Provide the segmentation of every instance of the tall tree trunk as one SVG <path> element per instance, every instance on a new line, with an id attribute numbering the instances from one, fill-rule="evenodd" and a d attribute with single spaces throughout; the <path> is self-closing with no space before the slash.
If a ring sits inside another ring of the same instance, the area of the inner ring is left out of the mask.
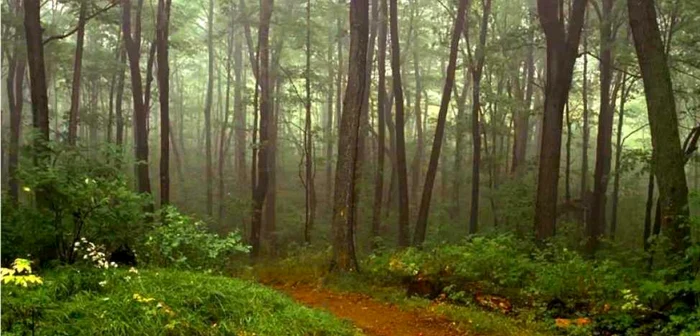
<path id="1" fill-rule="evenodd" d="M 378 73 L 377 94 L 377 126 L 378 130 L 377 143 L 377 165 L 375 177 L 375 189 L 372 213 L 372 238 L 375 239 L 380 236 L 380 232 L 382 203 L 384 184 L 385 149 L 386 127 L 385 123 L 386 111 L 386 80 L 385 76 L 386 70 L 387 20 L 388 9 L 387 6 L 387 0 L 379 0 L 378 37 L 378 62 L 377 69 Z"/>
<path id="2" fill-rule="evenodd" d="M 391 47 L 391 63 L 394 95 L 396 108 L 396 156 L 399 196 L 398 245 L 401 247 L 406 247 L 410 245 L 409 223 L 409 208 L 407 171 L 405 141 L 404 131 L 405 127 L 404 112 L 404 101 L 401 76 L 400 61 L 400 53 L 398 21 L 397 4 L 397 0 L 389 0 Z"/>
<path id="3" fill-rule="evenodd" d="M 326 100 L 327 108 L 324 129 L 325 157 L 325 178 L 326 200 L 332 200 L 332 167 L 333 145 L 333 127 L 334 111 L 333 107 L 334 89 L 334 68 L 332 63 L 333 53 L 333 46 L 332 42 L 333 38 L 332 32 L 329 37 L 327 53 L 328 71 L 328 81 L 326 89 L 327 101 Z M 335 103 L 339 106 L 339 101 Z"/>
<path id="4" fill-rule="evenodd" d="M 218 172 L 218 209 L 217 216 L 219 224 L 223 224 L 225 191 L 224 176 L 224 169 L 226 158 L 226 150 L 223 149 L 227 138 L 227 134 L 230 105 L 231 70 L 231 66 L 233 53 L 234 26 L 233 15 L 231 15 L 231 21 L 228 30 L 227 52 L 226 61 L 226 78 L 225 101 L 223 115 L 223 121 L 221 127 L 219 139 L 219 149 Z"/>
<path id="5" fill-rule="evenodd" d="M 654 155 L 654 172 L 658 181 L 660 204 L 660 214 L 663 232 L 670 239 L 672 253 L 682 255 L 688 245 L 689 229 L 685 223 L 689 214 L 688 205 L 688 190 L 684 168 L 685 160 L 680 142 L 677 117 L 670 73 L 657 22 L 654 0 L 629 0 L 628 5 L 630 23 L 643 80 L 650 125 Z"/>
<path id="6" fill-rule="evenodd" d="M 305 178 L 305 214 L 304 237 L 305 243 L 311 244 L 311 232 L 314 227 L 316 195 L 315 190 L 313 160 L 313 142 L 311 112 L 311 83 L 310 79 L 311 73 L 311 1 L 307 0 L 306 17 L 306 58 L 305 89 L 306 93 L 305 110 L 304 144 Z"/>
<path id="7" fill-rule="evenodd" d="M 625 110 L 625 105 L 630 88 L 634 85 L 631 84 L 626 88 L 627 80 L 626 73 L 623 73 L 621 91 L 619 113 L 618 118 L 615 158 L 615 170 L 613 186 L 612 209 L 610 229 L 610 238 L 614 240 L 617 228 L 619 196 L 621 173 L 621 161 L 623 145 L 622 134 L 624 122 Z"/>
<path id="8" fill-rule="evenodd" d="M 414 236 L 413 244 L 417 246 L 424 242 L 427 229 L 427 222 L 433 188 L 438 166 L 445 128 L 447 113 L 455 79 L 455 74 L 457 55 L 459 48 L 459 43 L 465 24 L 465 14 L 470 0 L 460 0 L 451 40 L 450 49 L 449 60 L 446 72 L 446 77 L 442 95 L 436 130 L 425 180 Z"/>
<path id="9" fill-rule="evenodd" d="M 421 106 L 422 96 L 422 83 L 420 71 L 419 60 L 418 46 L 414 46 L 414 67 L 415 83 L 416 87 L 414 108 L 415 118 L 416 144 L 416 151 L 411 166 L 411 190 L 410 197 L 414 202 L 418 202 L 418 192 L 420 184 L 420 177 L 422 174 L 423 158 L 425 154 L 424 136 L 423 131 Z M 413 205 L 416 212 L 417 210 L 417 203 Z"/>
<path id="10" fill-rule="evenodd" d="M 68 142 L 71 145 L 75 145 L 77 136 L 78 120 L 78 116 L 80 105 L 80 84 L 82 65 L 82 59 L 87 11 L 88 0 L 81 0 L 79 12 L 79 16 L 77 30 L 77 34 L 72 83 L 71 98 L 71 103 L 69 115 Z"/>
<path id="11" fill-rule="evenodd" d="M 157 50 L 158 79 L 159 93 L 160 117 L 160 147 L 161 152 L 160 161 L 160 201 L 162 207 L 170 203 L 170 179 L 169 172 L 170 146 L 169 142 L 170 136 L 169 95 L 169 66 L 168 53 L 169 23 L 171 0 L 158 0 L 158 7 L 157 30 L 156 32 L 157 40 L 156 46 Z"/>
<path id="12" fill-rule="evenodd" d="M 37 162 L 42 164 L 48 153 L 46 143 L 49 139 L 49 116 L 47 87 L 42 36 L 42 31 L 40 15 L 41 0 L 24 0 L 24 22 L 26 43 L 27 61 L 29 69 L 30 88 L 32 107 L 32 123 L 34 128 L 38 133 L 35 142 L 37 153 L 35 157 Z M 43 195 L 37 195 L 37 198 L 41 201 Z"/>
<path id="13" fill-rule="evenodd" d="M 482 15 L 479 38 L 479 43 L 476 50 L 476 64 L 472 65 L 471 71 L 473 86 L 472 109 L 472 124 L 473 146 L 472 179 L 471 202 L 470 212 L 469 231 L 470 234 L 476 234 L 478 227 L 479 197 L 481 154 L 481 143 L 479 115 L 481 110 L 480 101 L 481 76 L 485 59 L 485 47 L 488 28 L 488 22 L 491 9 L 491 0 L 483 0 Z"/>
<path id="14" fill-rule="evenodd" d="M 6 84 L 7 100 L 10 113 L 10 132 L 8 156 L 8 177 L 9 197 L 15 202 L 19 200 L 19 183 L 17 175 L 17 171 L 19 164 L 19 156 L 22 114 L 22 111 L 24 103 L 23 88 L 27 58 L 23 56 L 23 49 L 21 45 L 25 36 L 24 29 L 19 25 L 14 25 L 14 32 L 16 36 L 12 44 L 12 53 L 8 55 L 7 59 L 8 69 Z M 11 9 L 16 16 L 21 16 L 23 11 L 22 4 L 22 0 L 16 0 L 14 3 L 10 3 Z"/>
<path id="15" fill-rule="evenodd" d="M 117 161 L 117 166 L 120 166 L 122 159 L 121 155 L 124 142 L 124 128 L 123 103 L 123 99 L 125 83 L 125 69 L 127 58 L 125 44 L 123 43 L 120 47 L 120 59 L 117 72 L 116 94 L 115 103 L 115 116 L 116 122 L 115 143 L 117 147 L 119 157 Z"/>
<path id="16" fill-rule="evenodd" d="M 534 48 L 535 47 L 534 36 L 535 27 L 534 20 L 534 13 L 530 13 L 529 18 L 530 29 L 529 32 L 529 38 L 530 45 L 528 46 L 526 59 L 525 94 L 525 106 L 518 110 L 518 114 L 514 121 L 513 159 L 512 160 L 511 172 L 518 174 L 522 174 L 525 170 L 525 165 L 527 158 L 527 150 L 530 125 L 529 117 L 532 112 L 532 108 L 533 84 L 535 80 Z"/>
<path id="17" fill-rule="evenodd" d="M 242 95 L 244 85 L 242 73 L 243 66 L 242 53 L 242 42 L 240 36 L 232 32 L 234 34 L 233 38 L 234 42 L 234 113 L 235 125 L 235 164 L 237 177 L 237 185 L 241 186 L 245 185 L 247 179 L 246 156 L 246 149 L 247 145 L 246 140 L 246 118 L 246 111 Z"/>
<path id="18" fill-rule="evenodd" d="M 583 121 L 582 132 L 582 147 L 581 174 L 580 198 L 584 203 L 587 208 L 588 206 L 587 202 L 588 196 L 588 160 L 590 136 L 589 111 L 588 106 L 588 54 L 588 35 L 584 27 L 583 46 L 583 68 L 582 73 L 583 77 L 582 86 L 582 102 L 583 106 L 582 117 Z M 588 225 L 585 217 L 583 225 Z M 587 22 L 588 15 L 585 15 L 585 22 Z"/>
<path id="19" fill-rule="evenodd" d="M 350 3 L 350 21 L 351 33 L 349 57 L 348 80 L 343 106 L 343 112 L 341 117 L 340 132 L 336 170 L 332 224 L 333 232 L 333 257 L 330 268 L 341 271 L 356 271 L 358 267 L 355 251 L 356 178 L 358 163 L 358 153 L 359 133 L 364 101 L 364 90 L 368 90 L 368 80 L 366 76 L 368 37 L 369 24 L 368 11 L 368 0 L 355 0 Z"/>
<path id="20" fill-rule="evenodd" d="M 149 175 L 148 160 L 147 112 L 148 108 L 144 101 L 144 95 L 139 63 L 140 57 L 140 43 L 141 39 L 140 32 L 141 10 L 143 1 L 139 0 L 137 8 L 136 28 L 132 37 L 131 28 L 131 0 L 123 0 L 122 5 L 123 10 L 122 31 L 126 50 L 129 60 L 132 88 L 134 127 L 134 137 L 136 149 L 136 160 L 135 169 L 137 173 L 138 192 L 150 194 L 151 190 Z"/>
<path id="21" fill-rule="evenodd" d="M 459 220 L 461 217 L 461 210 L 462 200 L 461 189 L 464 179 L 463 173 L 461 175 L 465 144 L 466 122 L 466 99 L 468 95 L 470 77 L 469 70 L 463 72 L 464 77 L 463 82 L 462 94 L 457 97 L 457 111 L 455 123 L 455 137 L 454 160 L 453 176 L 452 195 L 452 211 L 449 212 L 452 219 Z M 456 87 L 454 95 L 457 96 Z"/>
<path id="22" fill-rule="evenodd" d="M 253 210 L 251 228 L 251 242 L 252 248 L 251 255 L 254 259 L 259 257 L 261 245 L 262 211 L 268 189 L 269 179 L 269 150 L 270 127 L 272 127 L 272 97 L 269 68 L 270 61 L 269 40 L 270 19 L 272 14 L 273 0 L 261 0 L 260 19 L 258 33 L 258 58 L 259 62 L 258 69 L 259 71 L 258 76 L 260 85 L 260 107 L 259 111 L 260 115 L 259 140 L 260 145 L 258 150 L 257 165 L 257 181 L 255 185 L 253 199 Z"/>
<path id="23" fill-rule="evenodd" d="M 612 46 L 614 39 L 612 28 L 612 21 L 613 0 L 603 0 L 600 35 L 600 107 L 597 138 L 596 157 L 596 163 L 593 182 L 594 186 L 591 209 L 591 220 L 586 227 L 587 233 L 586 249 L 588 253 L 594 253 L 598 248 L 600 236 L 604 234 L 606 221 L 606 195 L 610 171 L 612 152 L 613 107 L 610 96 L 612 77 Z"/>
<path id="24" fill-rule="evenodd" d="M 209 216 L 213 216 L 213 175 L 212 162 L 211 125 L 211 115 L 213 100 L 214 74 L 213 24 L 214 6 L 214 0 L 209 0 L 208 22 L 207 35 L 208 63 L 208 77 L 204 115 L 205 121 L 205 132 L 206 174 L 206 209 Z"/>
<path id="25" fill-rule="evenodd" d="M 540 159 L 535 214 L 535 224 L 536 238 L 541 240 L 554 236 L 556 224 L 556 209 L 560 163 L 563 110 L 569 94 L 574 65 L 578 50 L 587 2 L 583 0 L 574 0 L 568 20 L 568 30 L 559 14 L 558 1 L 552 0 L 538 0 L 539 18 L 545 34 L 547 45 L 547 70 L 545 90 L 545 104 L 543 120 Z"/>

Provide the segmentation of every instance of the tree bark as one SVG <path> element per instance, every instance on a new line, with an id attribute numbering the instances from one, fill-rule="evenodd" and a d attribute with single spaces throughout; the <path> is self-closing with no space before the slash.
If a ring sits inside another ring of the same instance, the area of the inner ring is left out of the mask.
<path id="1" fill-rule="evenodd" d="M 225 96 L 225 101 L 223 115 L 223 121 L 221 127 L 219 139 L 219 147 L 218 172 L 218 208 L 217 215 L 220 226 L 223 223 L 225 191 L 224 174 L 224 170 L 226 159 L 226 151 L 224 147 L 227 138 L 227 131 L 229 123 L 230 98 L 231 78 L 231 67 L 233 52 L 234 26 L 233 15 L 231 15 L 231 21 L 228 28 L 227 45 L 227 52 L 225 68 L 226 81 Z"/>
<path id="2" fill-rule="evenodd" d="M 332 221 L 333 235 L 333 257 L 331 263 L 331 270 L 348 271 L 356 271 L 358 267 L 355 251 L 356 178 L 358 163 L 358 153 L 359 133 L 364 101 L 364 91 L 368 89 L 368 82 L 366 75 L 369 21 L 368 14 L 368 0 L 352 0 L 350 4 L 350 21 L 351 33 L 349 57 L 348 79 L 340 125 L 340 132 L 334 192 L 334 200 Z"/>
<path id="3" fill-rule="evenodd" d="M 568 98 L 575 60 L 577 55 L 586 6 L 586 0 L 574 0 L 568 22 L 568 30 L 559 14 L 558 1 L 552 0 L 538 0 L 538 9 L 540 21 L 545 33 L 547 48 L 547 70 L 545 90 L 545 103 L 543 120 L 539 170 L 535 214 L 535 223 L 536 239 L 541 240 L 554 236 L 556 224 L 556 208 L 560 161 L 563 109 Z"/>
<path id="4" fill-rule="evenodd" d="M 387 17 L 388 11 L 387 4 L 387 0 L 379 0 L 378 37 L 378 62 L 377 69 L 378 73 L 377 94 L 377 126 L 378 130 L 377 143 L 377 164 L 375 178 L 375 189 L 372 213 L 372 238 L 376 239 L 380 236 L 381 216 L 384 183 L 385 151 L 386 125 L 385 126 L 386 108 L 386 56 L 387 34 Z M 375 241 L 372 247 L 376 247 Z"/>
<path id="5" fill-rule="evenodd" d="M 584 201 L 584 205 L 587 209 L 588 205 L 585 201 L 588 199 L 588 160 L 590 136 L 589 111 L 588 104 L 588 51 L 588 35 L 584 26 L 583 37 L 583 67 L 582 74 L 583 78 L 582 85 L 582 102 L 583 106 L 582 117 L 583 121 L 582 132 L 582 147 L 581 170 L 580 200 Z M 583 225 L 587 226 L 587 216 L 584 216 L 584 221 Z M 588 15 L 585 15 L 584 24 L 586 24 Z"/>
<path id="6" fill-rule="evenodd" d="M 211 115 L 213 100 L 214 74 L 213 26 L 214 4 L 214 0 L 209 0 L 208 23 L 207 33 L 208 65 L 208 76 L 206 97 L 204 113 L 205 131 L 206 175 L 206 209 L 209 216 L 213 216 L 213 186 L 212 151 L 211 134 L 212 130 L 211 125 Z"/>
<path id="7" fill-rule="evenodd" d="M 19 164 L 19 158 L 22 112 L 24 103 L 23 88 L 27 58 L 23 56 L 23 51 L 21 45 L 25 36 L 24 29 L 19 25 L 13 26 L 16 37 L 12 43 L 12 52 L 7 54 L 8 71 L 6 81 L 7 100 L 10 114 L 10 133 L 7 164 L 8 168 L 8 195 L 14 203 L 19 200 L 19 181 L 17 175 L 17 171 Z M 23 13 L 22 0 L 17 0 L 9 4 L 15 16 L 21 17 Z"/>
<path id="8" fill-rule="evenodd" d="M 137 180 L 138 192 L 150 194 L 151 190 L 149 175 L 148 159 L 147 112 L 148 108 L 144 102 L 144 95 L 139 63 L 140 57 L 140 44 L 141 38 L 140 34 L 141 8 L 143 0 L 139 0 L 137 8 L 136 28 L 132 37 L 131 28 L 131 0 L 122 0 L 123 15 L 122 22 L 122 31 L 126 50 L 129 60 L 130 72 L 131 76 L 134 119 L 134 136 L 136 148 L 135 154 L 136 160 L 135 169 L 137 173 Z"/>
<path id="9" fill-rule="evenodd" d="M 689 214 L 688 205 L 688 190 L 684 168 L 685 158 L 680 142 L 677 117 L 670 73 L 657 22 L 655 5 L 653 0 L 629 0 L 628 5 L 630 24 L 643 80 L 652 138 L 654 173 L 657 179 L 659 188 L 661 226 L 665 235 L 670 239 L 672 254 L 683 255 L 688 244 L 689 228 L 685 223 Z"/>
<path id="10" fill-rule="evenodd" d="M 613 0 L 603 0 L 600 35 L 600 107 L 597 138 L 596 157 L 596 163 L 593 182 L 594 186 L 591 208 L 591 220 L 586 227 L 587 233 L 586 249 L 589 254 L 593 254 L 598 249 L 599 241 L 605 230 L 606 220 L 606 195 L 610 171 L 612 152 L 613 107 L 610 96 L 611 91 L 613 61 L 612 56 L 612 46 L 614 39 L 612 28 L 612 21 Z"/>
<path id="11" fill-rule="evenodd" d="M 459 43 L 465 24 L 466 11 L 469 4 L 469 0 L 460 0 L 451 40 L 448 66 L 447 66 L 445 83 L 443 89 L 436 130 L 423 189 L 414 236 L 413 244 L 417 246 L 421 245 L 425 239 L 427 228 L 427 223 L 433 188 L 438 166 L 445 128 L 447 113 L 455 79 L 455 74 L 457 55 L 459 48 Z"/>
<path id="12" fill-rule="evenodd" d="M 310 81 L 311 72 L 311 1 L 307 0 L 306 17 L 306 60 L 305 83 L 306 98 L 305 105 L 304 148 L 305 174 L 305 214 L 304 237 L 305 243 L 311 244 L 311 233 L 313 229 L 315 216 L 316 195 L 315 191 L 313 159 L 313 142 L 311 112 L 311 79 Z"/>
<path id="13" fill-rule="evenodd" d="M 535 43 L 534 36 L 535 27 L 534 20 L 534 13 L 530 13 L 529 18 L 529 23 L 531 27 L 529 31 L 529 38 L 530 45 L 528 46 L 526 60 L 525 106 L 518 110 L 518 114 L 514 121 L 513 159 L 512 160 L 511 172 L 521 176 L 525 169 L 525 165 L 527 158 L 527 150 L 529 135 L 530 124 L 529 117 L 532 112 L 532 108 L 533 84 L 535 80 L 534 75 L 535 75 L 534 52 Z"/>
<path id="14" fill-rule="evenodd" d="M 160 147 L 161 152 L 160 159 L 160 201 L 162 207 L 170 203 L 170 178 L 169 173 L 170 145 L 169 141 L 170 137 L 169 94 L 169 66 L 168 53 L 169 23 L 171 0 L 159 0 L 158 5 L 157 32 L 156 30 L 157 40 L 156 46 L 157 50 L 157 55 L 159 95 L 160 115 Z"/>
<path id="15" fill-rule="evenodd" d="M 259 63 L 258 68 L 259 72 L 258 74 L 260 90 L 260 107 L 259 146 L 257 158 L 257 181 L 255 185 L 253 196 L 253 210 L 251 226 L 251 256 L 254 260 L 259 257 L 261 245 L 262 213 L 263 207 L 268 189 L 269 179 L 269 168 L 268 164 L 269 158 L 268 152 L 269 152 L 270 129 L 272 121 L 273 109 L 271 98 L 272 97 L 269 68 L 270 59 L 269 40 L 270 19 L 272 14 L 273 0 L 261 0 L 260 19 L 258 34 L 258 59 Z"/>
<path id="16" fill-rule="evenodd" d="M 80 105 L 80 88 L 82 64 L 82 59 L 87 11 L 87 0 L 81 0 L 79 14 L 78 25 L 73 73 L 71 95 L 71 103 L 69 115 L 68 142 L 71 146 L 75 145 L 77 136 L 78 120 L 78 116 Z"/>
<path id="17" fill-rule="evenodd" d="M 406 159 L 405 138 L 404 101 L 401 76 L 400 59 L 399 31 L 398 26 L 397 0 L 389 0 L 391 47 L 391 63 L 394 95 L 396 108 L 396 156 L 399 197 L 398 243 L 399 247 L 405 247 L 410 246 L 409 221 L 409 209 L 407 169 Z"/>
<path id="18" fill-rule="evenodd" d="M 621 89 L 620 103 L 617 128 L 615 159 L 615 171 L 613 185 L 612 210 L 612 217 L 610 227 L 610 238 L 614 240 L 616 232 L 618 218 L 617 218 L 619 198 L 619 194 L 621 174 L 621 161 L 623 145 L 622 134 L 624 122 L 625 110 L 625 105 L 629 91 L 632 86 L 631 84 L 626 88 L 627 80 L 626 73 L 623 73 Z"/>
<path id="19" fill-rule="evenodd" d="M 29 69 L 30 87 L 32 107 L 32 124 L 38 134 L 35 140 L 37 155 L 35 156 L 37 163 L 42 163 L 48 154 L 46 143 L 49 139 L 49 116 L 47 87 L 42 38 L 42 30 L 40 16 L 40 11 L 41 1 L 37 0 L 24 0 L 24 21 L 27 57 L 27 62 Z M 37 198 L 41 200 L 42 196 L 37 194 Z"/>
<path id="20" fill-rule="evenodd" d="M 242 73 L 243 66 L 242 53 L 242 42 L 239 35 L 233 33 L 234 47 L 234 108 L 235 130 L 235 164 L 237 177 L 237 185 L 241 186 L 246 184 L 247 179 L 246 156 L 247 139 L 246 130 L 246 111 L 242 95 L 244 85 Z"/>

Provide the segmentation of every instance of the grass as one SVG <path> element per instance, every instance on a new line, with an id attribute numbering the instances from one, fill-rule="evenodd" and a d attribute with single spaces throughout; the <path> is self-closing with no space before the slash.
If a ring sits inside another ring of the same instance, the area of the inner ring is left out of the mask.
<path id="1" fill-rule="evenodd" d="M 537 321 L 527 311 L 510 317 L 498 312 L 488 311 L 476 306 L 460 306 L 449 304 L 436 304 L 427 299 L 415 298 L 407 298 L 405 288 L 379 283 L 366 274 L 328 274 L 327 254 L 322 251 L 305 251 L 299 255 L 258 265 L 242 275 L 247 278 L 256 279 L 265 283 L 288 284 L 301 283 L 325 287 L 333 290 L 366 294 L 380 301 L 392 303 L 403 309 L 410 310 L 427 310 L 445 317 L 459 325 L 460 329 L 467 330 L 479 335 L 529 336 L 554 334 L 549 326 Z"/>
<path id="2" fill-rule="evenodd" d="M 2 310 L 2 331 L 4 335 L 19 335 L 32 334 L 32 330 L 38 335 L 357 335 L 350 323 L 342 321 L 327 313 L 301 306 L 283 294 L 252 282 L 207 274 L 169 270 L 141 270 L 137 273 L 121 269 L 104 271 L 89 269 L 64 268 L 43 273 L 44 284 L 27 288 L 8 285 L 3 285 Z"/>

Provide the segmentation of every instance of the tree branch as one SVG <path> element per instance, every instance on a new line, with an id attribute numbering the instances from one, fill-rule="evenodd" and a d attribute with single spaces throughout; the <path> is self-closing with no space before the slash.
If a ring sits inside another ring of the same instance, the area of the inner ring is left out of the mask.
<path id="1" fill-rule="evenodd" d="M 61 35 L 55 35 L 48 38 L 43 41 L 44 45 L 54 40 L 57 40 L 66 38 L 72 35 L 78 31 L 79 27 L 79 25 L 66 33 Z M 89 21 L 90 20 L 100 14 L 114 7 L 118 4 L 118 1 L 114 1 L 109 5 L 105 7 L 86 17 L 85 22 Z"/>

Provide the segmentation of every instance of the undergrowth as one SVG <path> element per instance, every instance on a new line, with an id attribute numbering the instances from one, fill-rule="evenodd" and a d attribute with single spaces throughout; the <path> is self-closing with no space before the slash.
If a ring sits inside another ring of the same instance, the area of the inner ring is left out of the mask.
<path id="1" fill-rule="evenodd" d="M 27 288 L 7 285 L 3 286 L 2 315 L 2 331 L 4 335 L 24 335 L 28 334 L 45 335 L 354 335 L 355 331 L 349 324 L 341 321 L 329 314 L 298 305 L 289 298 L 273 290 L 252 282 L 207 274 L 163 269 L 141 270 L 112 269 L 108 271 L 92 268 L 71 268 L 57 268 L 42 275 L 44 284 Z"/>

